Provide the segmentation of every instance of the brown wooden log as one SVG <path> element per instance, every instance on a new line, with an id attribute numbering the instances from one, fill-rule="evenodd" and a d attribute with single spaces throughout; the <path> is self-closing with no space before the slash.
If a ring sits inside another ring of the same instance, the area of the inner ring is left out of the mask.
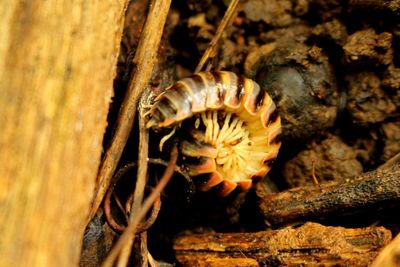
<path id="1" fill-rule="evenodd" d="M 112 94 L 112 88 L 124 17 L 124 11 L 127 1 L 41 0 L 12 0 L 2 1 L 0 12 L 0 176 L 0 266 L 73 266 L 78 264 L 83 233 L 85 228 L 100 159 L 108 109 Z"/>
<path id="2" fill-rule="evenodd" d="M 379 250 L 391 240 L 391 232 L 383 227 L 373 227 L 354 229 L 348 229 L 341 227 L 329 227 L 314 223 L 307 223 L 297 228 L 288 227 L 280 230 L 265 231 L 254 233 L 229 233 L 207 234 L 193 234 L 180 237 L 175 240 L 174 247 L 178 262 L 184 266 L 198 267 L 205 266 L 367 266 L 373 261 Z"/>
<path id="3" fill-rule="evenodd" d="M 367 213 L 372 214 L 377 211 L 400 206 L 400 165 L 397 164 L 390 168 L 373 171 L 362 174 L 358 178 L 342 184 L 334 182 L 317 186 L 311 186 L 291 189 L 283 192 L 272 194 L 267 193 L 259 187 L 256 194 L 260 197 L 260 208 L 267 224 L 276 225 L 284 225 L 312 220 L 322 220 L 353 215 L 353 216 Z"/>
<path id="4" fill-rule="evenodd" d="M 348 7 L 350 11 L 355 10 L 360 10 L 381 11 L 391 12 L 397 16 L 400 12 L 400 2 L 397 0 L 350 0 L 348 4 Z"/>

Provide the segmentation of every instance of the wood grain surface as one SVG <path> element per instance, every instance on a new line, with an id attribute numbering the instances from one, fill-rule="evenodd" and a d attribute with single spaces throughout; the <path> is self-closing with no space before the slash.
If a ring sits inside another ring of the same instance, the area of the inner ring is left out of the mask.
<path id="1" fill-rule="evenodd" d="M 83 233 L 86 225 L 102 149 L 102 141 L 106 125 L 107 114 L 113 91 L 112 86 L 127 1 L 41 0 L 11 0 L 1 1 L 0 18 L 0 124 L 0 266 L 73 266 L 78 264 Z"/>

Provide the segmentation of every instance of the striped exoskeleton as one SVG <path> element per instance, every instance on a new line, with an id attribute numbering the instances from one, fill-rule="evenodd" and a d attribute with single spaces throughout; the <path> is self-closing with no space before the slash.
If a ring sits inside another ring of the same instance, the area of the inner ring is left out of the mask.
<path id="1" fill-rule="evenodd" d="M 225 196 L 230 193 L 237 187 L 243 190 L 249 190 L 255 177 L 263 177 L 271 168 L 272 162 L 276 159 L 281 143 L 281 122 L 274 103 L 268 93 L 252 80 L 228 71 L 218 71 L 216 72 L 201 72 L 179 81 L 167 89 L 157 97 L 149 112 L 150 118 L 146 127 L 156 129 L 181 127 L 180 131 L 186 131 L 179 135 L 180 149 L 182 156 L 182 163 L 189 175 L 196 179 L 203 181 L 199 186 L 200 190 L 207 191 L 218 185 L 220 195 Z"/>

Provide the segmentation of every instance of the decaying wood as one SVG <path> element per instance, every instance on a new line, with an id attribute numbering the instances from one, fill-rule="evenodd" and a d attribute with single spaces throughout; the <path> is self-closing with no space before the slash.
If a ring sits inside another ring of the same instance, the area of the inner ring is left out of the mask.
<path id="1" fill-rule="evenodd" d="M 198 267 L 205 266 L 367 266 L 373 261 L 379 250 L 391 240 L 391 232 L 383 227 L 373 227 L 354 229 L 348 229 L 341 227 L 329 227 L 314 223 L 307 223 L 300 227 L 296 228 L 289 227 L 279 230 L 264 231 L 255 233 L 229 233 L 207 234 L 196 234 L 179 237 L 174 244 L 177 261 L 184 266 Z"/>
<path id="2" fill-rule="evenodd" d="M 365 173 L 358 178 L 342 184 L 334 183 L 322 184 L 318 186 L 313 186 L 296 188 L 283 192 L 272 194 L 265 194 L 263 190 L 257 190 L 257 193 L 260 198 L 260 208 L 267 224 L 277 225 L 288 224 L 313 220 L 320 220 L 335 216 L 341 216 L 354 215 L 367 212 L 371 214 L 375 211 L 400 205 L 400 165 L 397 164 L 391 167 Z"/>
<path id="3" fill-rule="evenodd" d="M 371 266 L 372 267 L 396 267 L 400 266 L 400 234 L 399 234 L 385 247 L 384 247 L 373 262 Z"/>
<path id="4" fill-rule="evenodd" d="M 138 103 L 140 97 L 147 85 L 151 77 L 153 67 L 158 57 L 156 57 L 164 26 L 171 2 L 171 0 L 153 0 L 151 5 L 146 22 L 144 26 L 135 56 L 133 60 L 134 67 L 134 72 L 129 84 L 126 95 L 120 109 L 114 134 L 112 138 L 110 147 L 107 149 L 98 174 L 98 182 L 90 214 L 90 219 L 94 216 L 110 184 L 111 178 L 115 171 L 129 135 L 132 129 Z"/>
<path id="5" fill-rule="evenodd" d="M 28 1 L 13 0 L 3 1 L 0 10 L 0 123 L 1 127 L 0 144 L 0 266 L 73 266 L 78 264 L 83 233 L 86 225 L 102 149 L 102 141 L 106 125 L 108 108 L 111 100 L 113 80 L 127 1 L 78 1 L 52 0 L 46 1 L 34 0 Z"/>
<path id="6" fill-rule="evenodd" d="M 392 12 L 397 15 L 400 13 L 400 2 L 397 0 L 350 0 L 348 4 L 348 6 L 350 10 L 355 9 L 364 9 L 374 11 L 388 11 Z"/>

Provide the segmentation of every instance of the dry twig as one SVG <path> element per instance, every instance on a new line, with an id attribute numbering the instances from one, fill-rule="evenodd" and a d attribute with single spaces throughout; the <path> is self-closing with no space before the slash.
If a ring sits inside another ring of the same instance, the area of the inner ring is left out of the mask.
<path id="1" fill-rule="evenodd" d="M 143 106 L 147 104 L 146 102 L 148 98 L 148 90 L 142 94 L 140 101 L 139 110 L 139 150 L 138 167 L 136 183 L 131 206 L 130 211 L 129 221 L 132 222 L 136 216 L 141 205 L 143 200 L 147 177 L 148 164 L 147 162 L 149 149 L 148 144 L 149 135 L 148 130 L 145 125 L 145 119 L 144 114 L 145 112 Z M 124 247 L 118 259 L 118 266 L 126 267 L 130 256 L 132 245 L 136 235 L 132 235 L 129 242 L 126 242 Z M 141 246 L 145 245 L 140 238 Z M 154 207 L 153 211 L 157 209 Z"/>
<path id="2" fill-rule="evenodd" d="M 114 182 L 110 187 L 110 188 L 105 197 L 104 202 L 104 214 L 107 222 L 112 229 L 118 233 L 122 233 L 126 227 L 121 225 L 117 223 L 111 213 L 111 196 L 116 197 L 114 191 L 113 192 L 115 186 Z M 156 219 L 160 210 L 161 206 L 161 197 L 158 197 L 154 203 L 151 213 L 149 217 L 146 221 L 141 223 L 138 227 L 137 232 L 138 233 L 145 231 L 152 226 Z M 129 217 L 127 216 L 126 209 L 123 208 L 122 204 L 117 204 L 118 208 L 124 213 L 125 218 L 127 223 L 129 221 Z M 135 164 L 128 164 L 117 173 L 120 174 L 121 170 L 127 170 L 131 168 L 135 167 Z M 117 201 L 117 197 L 115 200 Z M 129 208 L 130 210 L 130 205 Z"/>
<path id="3" fill-rule="evenodd" d="M 115 188 L 119 180 L 130 170 L 136 167 L 136 163 L 130 163 L 119 169 L 114 177 L 112 182 L 105 196 L 104 201 L 104 214 L 108 224 L 111 228 L 117 232 L 122 233 L 126 227 L 121 225 L 116 222 L 111 213 L 111 198 L 112 196 L 116 197 L 114 193 Z M 136 232 L 140 233 L 147 230 L 153 224 L 156 219 L 158 214 L 161 207 L 161 199 L 159 196 L 154 203 L 152 211 L 148 219 L 144 222 L 139 225 Z M 189 191 L 195 192 L 195 186 L 193 182 L 189 176 L 179 166 L 175 166 L 174 171 L 184 177 L 188 184 Z M 127 213 L 131 208 L 131 202 L 130 197 L 125 205 L 130 207 L 124 209 L 122 203 L 117 203 L 120 201 L 116 198 L 117 205 L 120 210 L 125 213 L 124 215 L 127 223 L 129 220 Z M 146 161 L 150 164 L 160 165 L 166 167 L 168 166 L 168 162 L 158 158 L 154 159 L 150 158 Z"/>
<path id="4" fill-rule="evenodd" d="M 372 214 L 384 208 L 388 209 L 391 207 L 399 206 L 400 196 L 400 165 L 396 164 L 390 168 L 368 172 L 361 175 L 357 178 L 345 183 L 333 183 L 322 184 L 318 187 L 313 186 L 294 188 L 283 192 L 272 194 L 267 194 L 260 189 L 256 191 L 260 199 L 260 208 L 265 220 L 274 225 L 280 225 L 306 221 L 311 220 L 321 220 L 341 216 L 357 215 L 368 212 Z"/>
<path id="5" fill-rule="evenodd" d="M 144 232 L 140 234 L 140 246 L 141 262 L 141 266 L 144 267 L 148 267 L 149 263 L 148 257 L 149 253 L 147 245 L 147 232 Z"/>
<path id="6" fill-rule="evenodd" d="M 129 241 L 131 237 L 135 235 L 137 228 L 138 224 L 142 221 L 148 211 L 167 184 L 172 176 L 174 172 L 175 167 L 178 155 L 178 151 L 176 147 L 173 147 L 171 154 L 170 161 L 162 177 L 152 193 L 150 195 L 144 202 L 137 212 L 136 216 L 130 223 L 114 246 L 105 260 L 102 265 L 104 267 L 111 267 L 120 253 L 125 244 Z"/>
<path id="7" fill-rule="evenodd" d="M 232 23 L 235 14 L 237 13 L 235 12 L 239 2 L 239 0 L 232 0 L 226 12 L 225 13 L 223 18 L 216 32 L 207 49 L 204 53 L 200 61 L 195 70 L 195 73 L 200 72 L 203 68 L 208 59 L 214 57 L 216 53 L 215 49 L 216 49 L 218 42 L 220 39 L 225 29 Z"/>
<path id="8" fill-rule="evenodd" d="M 377 168 L 380 170 L 387 169 L 397 164 L 400 164 L 400 153 L 398 153 L 392 157 L 380 166 Z"/>
<path id="9" fill-rule="evenodd" d="M 156 56 L 163 31 L 163 27 L 165 23 L 170 6 L 171 0 L 153 0 L 151 5 L 144 28 L 141 35 L 137 51 L 133 60 L 135 68 L 134 73 L 129 83 L 128 90 L 125 98 L 121 106 L 118 116 L 115 132 L 112 138 L 110 147 L 107 150 L 99 170 L 97 187 L 93 199 L 89 220 L 94 216 L 110 184 L 112 176 L 115 171 L 121 155 L 133 125 L 138 101 L 140 96 L 150 80 L 153 68 L 157 58 Z"/>

